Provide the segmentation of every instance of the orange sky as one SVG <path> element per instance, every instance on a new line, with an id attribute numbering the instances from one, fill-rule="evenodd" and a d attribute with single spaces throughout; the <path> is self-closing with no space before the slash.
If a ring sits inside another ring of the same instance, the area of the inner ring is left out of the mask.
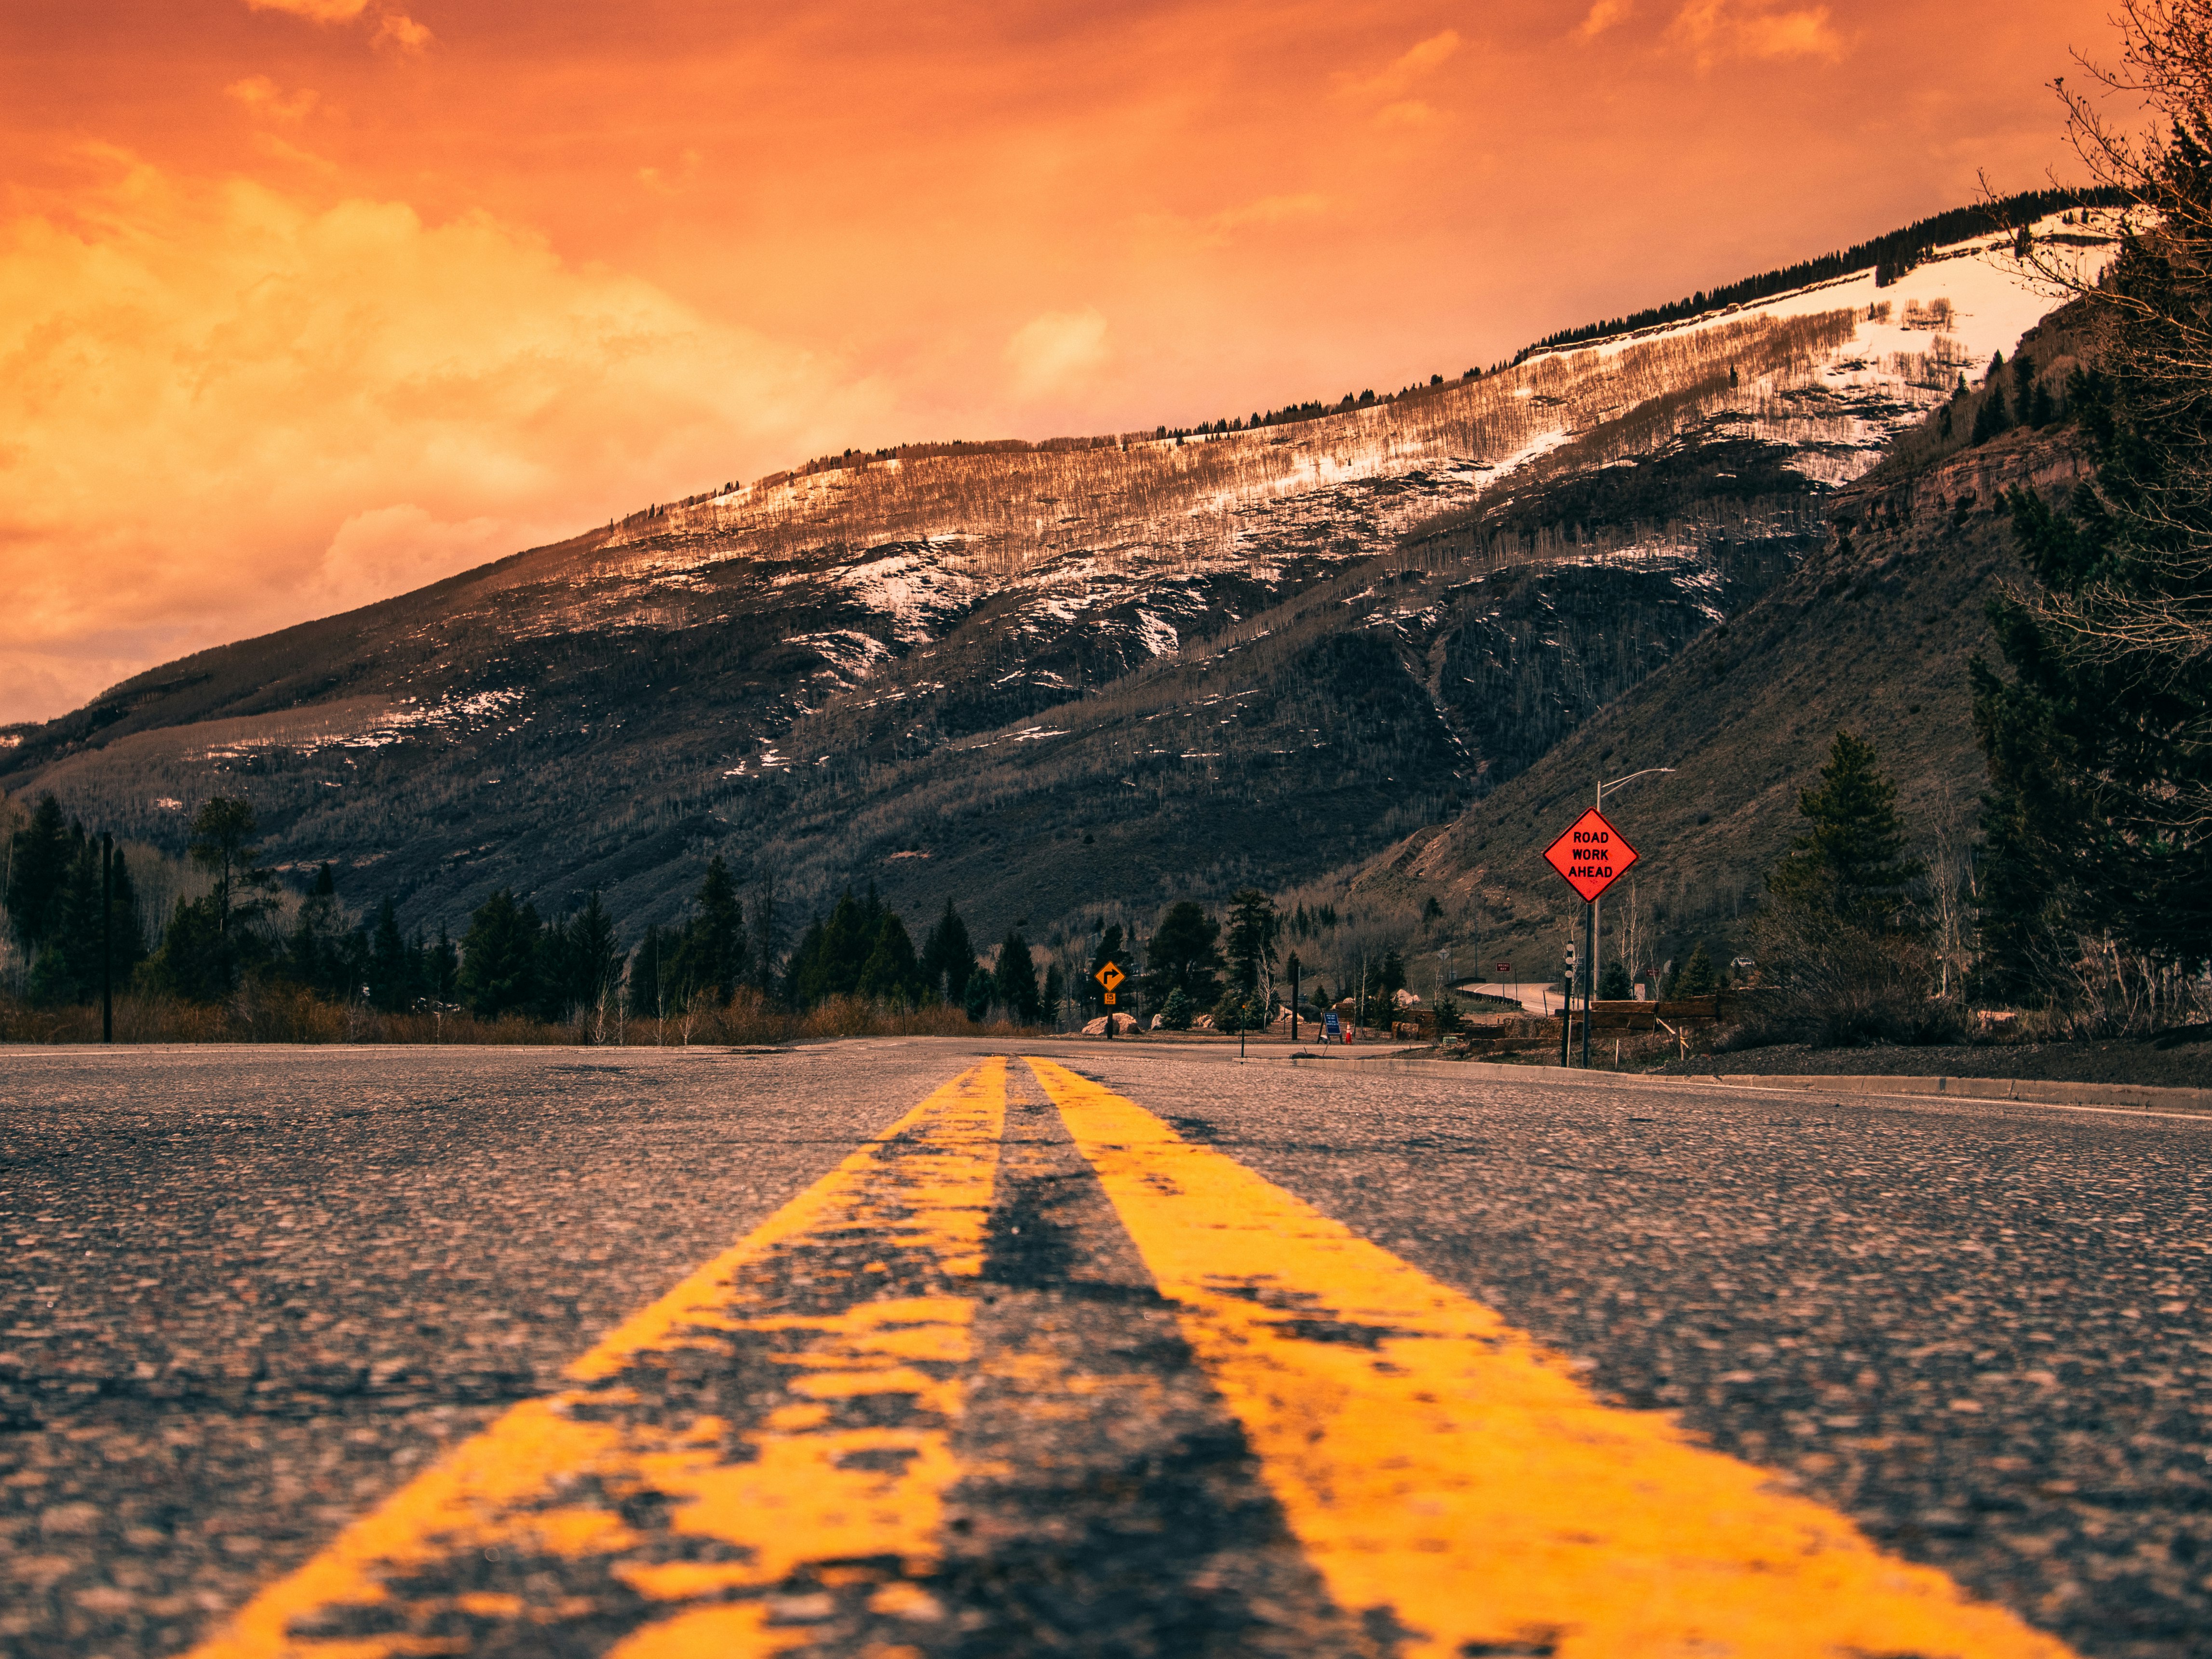
<path id="1" fill-rule="evenodd" d="M 2099 6 L 2038 0 L 1805 5 L 1789 0 L 1579 0 L 1571 4 L 941 4 L 445 3 L 439 0 L 9 0 L 0 25 L 0 721 L 52 715 L 155 660 L 382 596 L 646 504 L 849 445 L 1182 423 L 1486 364 L 1537 335 L 1814 253 L 1973 198 L 1978 168 L 2004 189 L 2034 186 L 2064 154 L 2049 78 L 2110 43 Z"/>

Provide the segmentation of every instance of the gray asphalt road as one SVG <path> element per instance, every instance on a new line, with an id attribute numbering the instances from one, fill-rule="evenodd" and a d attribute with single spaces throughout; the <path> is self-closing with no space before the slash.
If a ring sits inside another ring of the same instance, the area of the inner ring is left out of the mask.
<path id="1" fill-rule="evenodd" d="M 778 1053 L 434 1050 L 8 1051 L 0 1067 L 0 1647 L 22 1656 L 180 1653 L 514 1406 L 560 1391 L 563 1367 L 959 1073 L 988 1045 L 884 1041 Z M 1041 1047 L 1567 1355 L 1603 1401 L 1677 1413 L 1684 1427 L 2087 1655 L 2212 1656 L 2212 1320 L 2207 1314 L 2212 1123 L 1968 1104 L 1911 1104 L 1306 1071 L 1094 1044 Z M 961 1355 L 912 1360 L 919 1376 L 973 1371 L 927 1526 L 939 1542 L 902 1602 L 866 1574 L 782 1584 L 760 1616 L 821 1652 L 1188 1654 L 1413 1651 L 1401 1632 L 1334 1605 L 1254 1450 L 1034 1077 L 1011 1067 L 980 1268 L 911 1233 L 927 1194 L 870 1198 L 872 1220 L 777 1247 L 747 1330 L 833 1317 L 824 1288 L 870 1273 L 921 1307 L 953 1280 L 985 1286 Z M 416 1586 L 416 1651 L 606 1652 L 644 1617 L 641 1571 L 574 1553 L 522 1566 L 471 1552 L 513 1583 Z M 735 1346 L 684 1373 L 729 1434 L 793 1408 L 789 1376 Z M 676 1421 L 665 1356 L 628 1372 L 625 1423 Z M 636 1535 L 681 1534 L 636 1492 L 606 1498 Z M 837 1466 L 913 1473 L 928 1462 L 917 1439 Z M 1461 1651 L 1574 1654 L 1571 1631 Z M 741 1573 L 696 1552 L 655 1556 L 662 1571 Z M 519 1638 L 498 1610 L 566 1595 Z"/>

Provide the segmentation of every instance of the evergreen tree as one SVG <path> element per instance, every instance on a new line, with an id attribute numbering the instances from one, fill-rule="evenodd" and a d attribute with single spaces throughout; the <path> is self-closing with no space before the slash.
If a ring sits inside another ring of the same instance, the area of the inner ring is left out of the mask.
<path id="1" fill-rule="evenodd" d="M 975 963 L 966 981 L 963 996 L 963 1012 L 971 1021 L 980 1024 L 988 1019 L 992 1007 L 993 976 Z"/>
<path id="2" fill-rule="evenodd" d="M 681 949 L 681 975 L 688 984 L 711 994 L 718 1005 L 727 1006 L 745 975 L 747 949 L 742 906 L 723 859 L 718 854 L 711 860 L 695 901 L 695 915 L 685 925 Z"/>
<path id="3" fill-rule="evenodd" d="M 274 875 L 256 864 L 257 818 L 247 801 L 215 796 L 204 804 L 193 822 L 189 855 L 214 878 L 213 910 L 217 933 L 228 936 L 237 921 L 265 914 L 274 902 L 264 896 L 274 884 Z"/>
<path id="4" fill-rule="evenodd" d="M 1633 988 L 1629 971 L 1625 963 L 1616 959 L 1606 966 L 1601 975 L 1598 995 L 1601 1000 L 1616 1000 L 1629 999 L 1632 994 Z"/>
<path id="5" fill-rule="evenodd" d="M 1677 976 L 1673 994 L 1681 998 L 1699 997 L 1713 994 L 1718 987 L 1713 963 L 1705 941 L 1699 940 Z"/>
<path id="6" fill-rule="evenodd" d="M 60 926 L 63 890 L 76 856 L 78 836 L 73 838 L 58 799 L 50 792 L 40 796 L 28 823 L 14 831 L 6 901 L 12 925 L 27 951 L 35 951 L 54 936 Z"/>
<path id="7" fill-rule="evenodd" d="M 80 826 L 71 823 L 69 832 L 73 844 L 72 855 L 61 884 L 58 911 L 51 935 L 34 962 L 28 988 L 32 1001 L 45 1006 L 81 1005 L 97 997 L 100 983 L 101 888 L 99 841 L 84 836 Z"/>
<path id="8" fill-rule="evenodd" d="M 1246 994 L 1255 994 L 1263 988 L 1271 988 L 1281 924 L 1271 896 L 1257 888 L 1246 888 L 1231 896 L 1226 947 L 1231 984 Z"/>
<path id="9" fill-rule="evenodd" d="M 1791 842 L 1791 851 L 1767 878 L 1769 894 L 1808 904 L 1842 922 L 1880 933 L 1910 933 L 1912 890 L 1923 872 L 1921 864 L 1907 856 L 1905 830 L 1896 809 L 1896 786 L 1878 769 L 1875 747 L 1844 730 L 1837 732 L 1819 787 L 1801 792 L 1798 807 L 1808 827 Z"/>
<path id="10" fill-rule="evenodd" d="M 952 1006 L 967 1006 L 969 982 L 976 968 L 976 956 L 967 928 L 948 896 L 944 913 L 926 939 L 921 959 L 921 977 L 931 992 Z"/>
<path id="11" fill-rule="evenodd" d="M 343 918 L 338 903 L 333 867 L 327 860 L 320 866 L 309 890 L 295 911 L 293 927 L 285 945 L 284 972 L 293 981 L 326 996 L 344 997 L 347 988 L 343 940 Z"/>
<path id="12" fill-rule="evenodd" d="M 1185 900 L 1170 906 L 1150 941 L 1143 985 L 1148 1007 L 1163 1010 L 1170 995 L 1179 988 L 1195 1008 L 1210 1008 L 1219 998 L 1223 957 L 1218 945 L 1221 928 L 1195 902 Z"/>
<path id="13" fill-rule="evenodd" d="M 595 889 L 586 902 L 557 933 L 557 940 L 548 933 L 554 965 L 548 975 L 554 993 L 544 1000 L 549 1019 L 562 1020 L 599 1006 L 603 998 L 619 988 L 623 963 L 614 920 Z M 702 981 L 702 988 L 712 988 L 711 981 Z"/>
<path id="14" fill-rule="evenodd" d="M 791 964 L 792 1000 L 796 1007 L 812 1007 L 835 996 L 854 996 L 882 922 L 883 908 L 872 887 L 866 902 L 856 900 L 849 888 L 842 893 L 827 921 L 811 927 Z"/>
<path id="15" fill-rule="evenodd" d="M 1041 1020 L 1049 1028 L 1057 1030 L 1067 999 L 1064 972 L 1060 963 L 1055 959 L 1048 964 L 1046 971 L 1040 1009 Z"/>
<path id="16" fill-rule="evenodd" d="M 381 901 L 368 948 L 368 996 L 374 1006 L 386 1012 L 404 1012 L 413 1001 L 414 959 L 401 933 L 393 901 L 388 896 Z"/>
<path id="17" fill-rule="evenodd" d="M 670 958 L 674 946 L 669 931 L 654 923 L 647 927 L 630 960 L 628 974 L 629 1012 L 633 1018 L 661 1018 L 667 1012 Z"/>
<path id="18" fill-rule="evenodd" d="M 2004 389 L 1993 374 L 1986 388 L 1984 400 L 1977 413 L 1969 441 L 1978 446 L 2009 428 L 2013 421 L 2006 404 Z"/>
<path id="19" fill-rule="evenodd" d="M 1037 979 L 1029 945 L 1019 929 L 1012 929 L 1002 944 L 994 975 L 994 1000 L 1018 1024 L 1036 1024 L 1039 1011 Z"/>
<path id="20" fill-rule="evenodd" d="M 2160 35 L 2151 13 L 2123 19 L 2169 136 L 2117 153 L 2116 171 L 2144 213 L 2083 305 L 2103 333 L 2098 364 L 2069 380 L 2067 404 L 2081 421 L 2097 467 L 2062 511 L 2023 489 L 2009 500 L 2022 556 L 2040 591 L 2002 595 L 1990 606 L 2004 672 L 1973 664 L 1975 727 L 1988 762 L 1979 984 L 1985 993 L 2015 997 L 2067 994 L 2092 941 L 2106 939 L 2158 962 L 2192 972 L 2212 953 L 2212 413 L 2203 395 L 2212 361 L 2212 159 L 2196 93 L 2209 70 L 2203 40 L 2180 31 Z"/>
<path id="21" fill-rule="evenodd" d="M 419 980 L 428 997 L 441 1004 L 453 1004 L 458 989 L 459 951 L 441 919 L 435 941 L 424 946 L 422 952 L 422 966 Z"/>
<path id="22" fill-rule="evenodd" d="M 458 988 L 470 1006 L 481 1018 L 494 1019 L 529 1008 L 538 996 L 538 958 L 542 923 L 533 906 L 518 903 L 512 891 L 501 888 L 475 911 L 462 944 Z"/>
<path id="23" fill-rule="evenodd" d="M 858 993 L 864 997 L 903 1008 L 921 1002 L 927 991 L 920 963 L 902 921 L 895 912 L 886 912 L 878 926 L 876 937 L 858 980 Z"/>

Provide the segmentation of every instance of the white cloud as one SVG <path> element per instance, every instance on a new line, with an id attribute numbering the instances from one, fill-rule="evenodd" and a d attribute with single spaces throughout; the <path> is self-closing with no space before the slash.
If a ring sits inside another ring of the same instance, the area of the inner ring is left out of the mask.
<path id="1" fill-rule="evenodd" d="M 1595 0 L 1584 19 L 1573 33 L 1577 38 L 1586 41 L 1596 38 L 1628 17 L 1633 10 L 1632 0 Z"/>
<path id="2" fill-rule="evenodd" d="M 1845 45 L 1833 27 L 1826 5 L 1783 10 L 1729 0 L 1689 0 L 1677 14 L 1668 31 L 1671 39 L 1693 51 L 1703 66 L 1728 57 L 1770 60 L 1796 58 L 1841 58 Z"/>
<path id="3" fill-rule="evenodd" d="M 1066 390 L 1086 379 L 1104 366 L 1109 356 L 1107 319 L 1094 307 L 1074 313 L 1048 313 L 1033 319 L 1014 332 L 1004 352 L 1012 370 L 1016 394 L 1026 399 Z"/>
<path id="4" fill-rule="evenodd" d="M 884 395 L 795 351 L 702 314 L 644 280 L 565 263 L 538 237 L 480 213 L 429 225 L 404 204 L 360 200 L 313 207 L 259 184 L 185 179 L 112 155 L 117 176 L 70 222 L 31 216 L 0 225 L 0 702 L 9 719 L 53 714 L 130 672 L 173 654 L 365 601 L 783 459 L 850 441 L 853 430 L 885 423 Z"/>

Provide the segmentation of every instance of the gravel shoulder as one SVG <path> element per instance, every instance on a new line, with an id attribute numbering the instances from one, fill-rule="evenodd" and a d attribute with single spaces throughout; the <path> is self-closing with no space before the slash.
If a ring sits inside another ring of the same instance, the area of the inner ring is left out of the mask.
<path id="1" fill-rule="evenodd" d="M 2006 1079 L 2014 1079 L 2190 1088 L 2212 1087 L 2212 1042 L 2197 1041 L 2160 1049 L 2151 1038 L 2037 1044 L 1991 1044 L 1815 1049 L 1800 1044 L 1747 1048 L 1672 1061 L 1652 1069 L 1663 1075 L 1763 1074 L 1878 1076 L 1939 1076 Z"/>

